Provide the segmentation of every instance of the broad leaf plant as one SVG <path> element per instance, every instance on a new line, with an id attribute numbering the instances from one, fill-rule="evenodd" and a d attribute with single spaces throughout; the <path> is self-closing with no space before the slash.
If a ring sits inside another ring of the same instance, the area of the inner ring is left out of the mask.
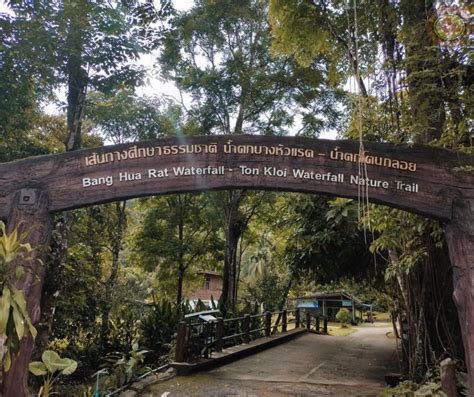
<path id="1" fill-rule="evenodd" d="M 21 340 L 26 336 L 28 332 L 35 338 L 37 333 L 36 329 L 32 324 L 26 308 L 26 301 L 23 292 L 15 287 L 15 281 L 20 279 L 25 274 L 25 269 L 21 266 L 17 266 L 14 275 L 12 275 L 12 263 L 19 257 L 24 257 L 33 250 L 29 243 L 22 243 L 29 232 L 19 233 L 16 228 L 9 234 L 4 223 L 0 220 L 0 288 L 2 292 L 0 299 L 0 336 L 3 346 L 3 351 L 0 353 L 4 371 L 7 372 L 10 368 L 12 360 L 12 356 L 18 352 Z"/>

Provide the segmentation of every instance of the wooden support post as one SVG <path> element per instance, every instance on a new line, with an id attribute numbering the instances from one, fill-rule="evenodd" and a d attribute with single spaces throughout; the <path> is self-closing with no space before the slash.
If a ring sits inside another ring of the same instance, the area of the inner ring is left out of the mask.
<path id="1" fill-rule="evenodd" d="M 245 314 L 243 320 L 243 341 L 248 344 L 250 341 L 250 316 L 249 314 Z"/>
<path id="2" fill-rule="evenodd" d="M 470 391 L 469 395 L 473 395 L 474 391 L 474 199 L 468 200 L 457 200 L 453 201 L 453 208 L 452 219 L 446 227 L 446 237 L 451 263 L 453 267 L 453 280 L 454 288 L 453 297 L 458 310 L 458 314 L 464 347 L 466 365 L 468 373 L 468 386 Z"/>
<path id="3" fill-rule="evenodd" d="M 217 317 L 216 332 L 215 351 L 217 352 L 221 352 L 223 348 L 224 327 L 224 323 L 223 318 L 219 317 L 218 319 Z"/>
<path id="4" fill-rule="evenodd" d="M 283 310 L 282 315 L 282 332 L 287 332 L 287 310 Z"/>
<path id="5" fill-rule="evenodd" d="M 180 321 L 178 324 L 176 344 L 175 359 L 176 362 L 185 362 L 186 352 L 186 341 L 187 327 L 187 323 L 184 321 Z"/>
<path id="6" fill-rule="evenodd" d="M 295 328 L 299 328 L 301 324 L 300 323 L 300 311 L 298 307 L 295 311 Z"/>
<path id="7" fill-rule="evenodd" d="M 272 315 L 269 311 L 265 312 L 265 336 L 267 336 L 267 337 L 271 335 L 271 321 Z"/>
<path id="8" fill-rule="evenodd" d="M 323 332 L 324 334 L 328 334 L 328 318 L 326 317 L 324 317 L 323 324 Z"/>
<path id="9" fill-rule="evenodd" d="M 18 289 L 22 290 L 26 300 L 26 306 L 33 325 L 37 325 L 40 319 L 40 308 L 42 293 L 46 272 L 44 260 L 49 248 L 52 227 L 51 222 L 51 216 L 48 211 L 48 194 L 40 189 L 22 189 L 16 193 L 11 207 L 7 225 L 10 234 L 16 227 L 20 233 L 28 232 L 23 243 L 29 243 L 35 250 L 28 255 L 28 259 L 19 258 L 14 262 L 9 276 L 13 281 Z M 28 366 L 34 346 L 33 338 L 29 334 L 21 340 L 18 354 L 12 358 L 12 363 L 9 371 L 3 373 L 3 397 L 25 397 L 29 395 L 27 387 L 28 375 Z M 16 279 L 15 273 L 17 266 L 23 266 L 25 273 L 20 279 Z"/>
<path id="10" fill-rule="evenodd" d="M 320 318 L 319 314 L 316 318 L 316 331 L 319 332 L 320 332 Z"/>
<path id="11" fill-rule="evenodd" d="M 308 310 L 306 313 L 306 327 L 309 331 L 311 328 L 311 314 Z"/>

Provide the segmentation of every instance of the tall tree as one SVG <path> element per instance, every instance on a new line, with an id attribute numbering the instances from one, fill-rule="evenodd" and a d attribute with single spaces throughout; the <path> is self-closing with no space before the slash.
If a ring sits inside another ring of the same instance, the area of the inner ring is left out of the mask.
<path id="1" fill-rule="evenodd" d="M 134 255 L 145 269 L 149 271 L 158 269 L 158 274 L 162 274 L 163 281 L 171 277 L 174 281 L 172 283 L 176 292 L 175 299 L 177 312 L 180 313 L 181 305 L 183 298 L 183 284 L 190 269 L 199 270 L 207 270 L 204 264 L 199 265 L 199 261 L 207 255 L 211 246 L 215 244 L 215 230 L 209 226 L 205 219 L 212 214 L 205 210 L 208 203 L 203 194 L 178 194 L 170 196 L 149 199 L 142 204 L 142 219 L 136 231 L 136 236 L 133 245 Z"/>
<path id="2" fill-rule="evenodd" d="M 350 71 L 359 84 L 359 93 L 354 95 L 354 110 L 348 136 L 367 139 L 427 143 L 463 150 L 472 151 L 472 143 L 469 138 L 469 129 L 458 117 L 470 117 L 472 106 L 471 100 L 463 94 L 472 88 L 472 70 L 462 38 L 452 42 L 445 42 L 435 35 L 434 24 L 438 16 L 443 13 L 443 5 L 436 2 L 382 1 L 369 8 L 362 2 L 328 2 L 324 0 L 303 0 L 295 2 L 284 0 L 270 0 L 272 28 L 276 38 L 274 48 L 285 56 L 291 55 L 306 64 L 324 53 L 334 61 L 342 64 L 338 71 Z M 426 370 L 424 357 L 442 357 L 448 349 L 453 356 L 458 350 L 445 341 L 449 339 L 448 331 L 436 322 L 450 312 L 449 304 L 434 308 L 431 303 L 441 298 L 430 294 L 432 290 L 446 289 L 439 278 L 435 280 L 437 287 L 431 287 L 433 262 L 444 270 L 447 258 L 445 249 L 438 248 L 440 225 L 402 212 L 380 209 L 371 211 L 371 223 L 381 235 L 372 244 L 372 250 L 386 249 L 385 255 L 390 258 L 386 276 L 391 279 L 398 276 L 400 309 L 410 320 L 410 342 L 406 346 L 410 377 L 419 380 Z M 344 52 L 324 45 L 330 36 L 345 38 L 343 43 L 337 40 Z M 303 41 L 302 36 L 313 31 L 322 31 L 316 45 L 314 40 Z M 435 335 L 426 328 L 427 321 L 432 321 L 440 332 Z M 448 12 L 462 16 L 463 1 Z M 371 83 L 371 90 L 363 89 L 365 82 Z M 449 346 L 446 350 L 438 345 Z"/>
<path id="3" fill-rule="evenodd" d="M 215 1 L 199 0 L 190 11 L 180 14 L 173 20 L 171 31 L 165 35 L 163 52 L 159 60 L 165 77 L 174 81 L 181 90 L 191 95 L 193 101 L 188 113 L 189 120 L 196 126 L 195 132 L 202 134 L 286 134 L 298 118 L 301 122 L 300 134 L 316 135 L 323 126 L 334 126 L 341 122 L 330 105 L 337 101 L 338 93 L 328 87 L 322 88 L 323 77 L 327 72 L 324 64 L 315 64 L 310 68 L 303 69 L 290 59 L 283 60 L 272 58 L 270 51 L 271 34 L 267 20 L 267 8 L 265 2 L 250 0 L 239 1 L 221 0 Z M 240 208 L 247 200 L 247 193 L 242 191 L 229 191 L 222 195 L 225 239 L 224 286 L 222 301 L 231 307 L 235 305 L 236 254 L 239 241 L 245 228 L 245 217 Z"/>
<path id="4" fill-rule="evenodd" d="M 136 85 L 142 74 L 140 69 L 132 61 L 137 59 L 139 54 L 154 47 L 159 33 L 159 29 L 150 29 L 151 24 L 165 18 L 172 8 L 169 1 L 160 2 L 157 10 L 152 3 L 139 1 L 121 2 L 105 2 L 90 0 L 65 0 L 50 2 L 22 2 L 12 1 L 6 2 L 14 12 L 14 16 L 10 18 L 2 18 L 2 26 L 7 26 L 9 37 L 2 40 L 2 46 L 9 51 L 11 61 L 0 65 L 10 75 L 19 75 L 25 89 L 21 90 L 22 98 L 28 100 L 28 116 L 36 110 L 38 101 L 43 93 L 31 88 L 36 80 L 45 84 L 50 92 L 52 87 L 62 85 L 66 86 L 67 98 L 67 122 L 68 134 L 65 141 L 65 150 L 77 150 L 81 145 L 81 130 L 87 91 L 91 87 L 104 92 L 109 91 L 121 85 Z M 69 223 L 64 213 L 64 221 L 58 223 L 59 237 L 57 247 L 49 264 L 50 269 L 61 275 L 64 271 Z M 31 62 L 33 71 L 38 73 L 33 78 L 19 74 L 21 61 Z M 5 377 L 26 379 L 27 373 L 18 374 L 11 370 Z M 20 356 L 30 355 L 31 351 L 20 351 Z M 26 45 L 30 45 L 32 50 L 25 50 Z M 29 126 L 13 125 L 25 129 Z M 39 56 L 40 62 L 35 61 Z"/>

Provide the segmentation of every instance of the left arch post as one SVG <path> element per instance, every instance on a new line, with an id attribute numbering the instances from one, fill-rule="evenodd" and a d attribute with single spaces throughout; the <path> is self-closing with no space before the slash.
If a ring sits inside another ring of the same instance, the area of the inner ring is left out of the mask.
<path id="1" fill-rule="evenodd" d="M 36 326 L 40 319 L 40 307 L 43 287 L 46 271 L 44 260 L 49 246 L 51 234 L 51 216 L 48 210 L 48 195 L 44 191 L 37 189 L 21 189 L 15 193 L 7 223 L 9 233 L 17 227 L 19 233 L 28 232 L 26 238 L 22 243 L 29 243 L 34 250 L 28 255 L 28 259 L 19 258 L 14 261 L 10 277 L 15 278 L 16 287 L 24 292 L 27 309 L 32 322 Z M 3 373 L 3 397 L 25 397 L 29 396 L 27 384 L 28 378 L 28 366 L 34 346 L 34 340 L 29 333 L 21 340 L 18 354 L 12 358 L 12 364 L 9 371 Z M 18 266 L 24 266 L 25 273 L 20 279 L 16 280 L 15 271 Z"/>

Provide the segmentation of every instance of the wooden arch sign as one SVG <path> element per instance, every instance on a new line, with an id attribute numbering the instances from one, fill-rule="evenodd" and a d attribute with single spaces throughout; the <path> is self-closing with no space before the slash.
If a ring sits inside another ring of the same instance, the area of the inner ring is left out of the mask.
<path id="1" fill-rule="evenodd" d="M 20 224 L 23 229 L 36 225 L 29 237 L 33 245 L 48 245 L 50 234 L 50 213 L 140 196 L 234 188 L 274 190 L 316 193 L 353 198 L 357 198 L 361 191 L 368 191 L 368 200 L 441 220 L 446 224 L 446 233 L 454 274 L 454 296 L 459 312 L 471 388 L 474 391 L 474 178 L 474 156 L 425 146 L 365 143 L 365 153 L 360 158 L 358 142 L 321 140 L 297 137 L 238 136 L 211 136 L 166 139 L 109 146 L 60 154 L 28 158 L 0 165 L 0 219 L 7 219 L 10 230 Z M 36 268 L 40 281 L 33 278 L 23 280 L 21 285 L 27 296 L 28 308 L 35 323 L 39 320 L 39 303 L 44 273 Z M 18 379 L 7 376 L 6 381 L 15 396 L 19 396 Z M 360 160 L 367 171 L 367 178 L 360 177 Z M 14 362 L 13 366 L 26 368 L 29 358 L 28 354 L 25 362 Z M 30 339 L 22 348 L 31 351 L 32 343 Z"/>
<path id="2" fill-rule="evenodd" d="M 266 189 L 329 194 L 334 196 L 357 197 L 360 191 L 368 187 L 369 200 L 446 221 L 451 219 L 453 199 L 474 198 L 473 175 L 465 170 L 474 165 L 472 156 L 429 147 L 366 143 L 365 157 L 368 179 L 360 177 L 358 165 L 359 153 L 358 143 L 353 141 L 336 141 L 289 137 L 246 136 L 213 136 L 182 139 L 169 139 L 109 146 L 61 154 L 29 158 L 0 165 L 0 218 L 8 217 L 15 192 L 22 191 L 21 204 L 34 204 L 34 188 L 47 192 L 50 212 L 72 209 L 99 203 L 142 196 L 192 191 L 234 188 Z"/>

